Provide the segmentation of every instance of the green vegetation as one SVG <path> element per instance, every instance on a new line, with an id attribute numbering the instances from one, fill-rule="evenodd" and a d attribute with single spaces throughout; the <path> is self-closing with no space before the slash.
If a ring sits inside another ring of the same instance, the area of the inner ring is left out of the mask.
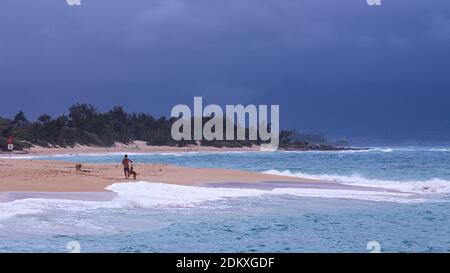
<path id="1" fill-rule="evenodd" d="M 333 142 L 328 140 L 324 134 L 307 134 L 301 133 L 295 130 L 282 130 L 280 133 L 280 148 L 290 150 L 338 150 L 349 149 L 349 144 L 346 139 Z"/>
<path id="2" fill-rule="evenodd" d="M 41 115 L 36 121 L 29 121 L 23 111 L 18 112 L 13 119 L 0 118 L 0 150 L 7 150 L 7 136 L 14 136 L 15 149 L 21 150 L 32 145 L 37 145 L 47 147 L 51 146 L 70 147 L 78 144 L 111 147 L 115 142 L 128 143 L 135 140 L 141 140 L 150 145 L 163 146 L 177 146 L 196 145 L 195 141 L 174 141 L 171 136 L 171 127 L 176 118 L 169 118 L 161 117 L 157 119 L 150 115 L 143 113 L 126 113 L 122 107 L 115 107 L 107 112 L 100 112 L 94 106 L 86 104 L 77 104 L 70 107 L 68 114 L 53 118 L 46 114 Z M 322 135 L 302 135 L 294 131 L 280 131 L 280 146 L 286 148 L 310 148 L 314 145 L 327 145 L 327 139 Z M 200 141 L 203 146 L 228 147 L 241 147 L 261 144 L 261 141 Z"/>

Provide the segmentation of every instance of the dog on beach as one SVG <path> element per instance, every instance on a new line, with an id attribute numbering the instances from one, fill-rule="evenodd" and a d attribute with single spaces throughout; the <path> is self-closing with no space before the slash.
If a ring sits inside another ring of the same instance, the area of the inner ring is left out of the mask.
<path id="1" fill-rule="evenodd" d="M 130 170 L 129 174 L 132 175 L 134 180 L 136 180 L 137 175 L 138 175 L 134 170 L 133 164 L 130 169 Z"/>
<path id="2" fill-rule="evenodd" d="M 83 171 L 82 170 L 82 164 L 76 164 L 75 167 L 77 172 Z"/>

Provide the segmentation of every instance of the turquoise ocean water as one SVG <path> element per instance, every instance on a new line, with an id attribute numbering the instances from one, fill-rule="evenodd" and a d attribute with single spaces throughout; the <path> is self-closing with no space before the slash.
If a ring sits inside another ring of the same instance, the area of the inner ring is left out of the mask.
<path id="1" fill-rule="evenodd" d="M 248 152 L 202 153 L 129 154 L 139 169 L 139 163 L 158 162 L 194 167 L 228 168 L 334 181 L 346 184 L 385 188 L 396 192 L 387 193 L 302 189 L 285 187 L 271 190 L 232 188 L 188 187 L 144 182 L 114 185 L 109 188 L 119 194 L 113 201 L 102 202 L 44 199 L 28 199 L 0 204 L 0 252 L 68 252 L 74 243 L 84 252 L 323 252 L 369 252 L 367 245 L 376 242 L 384 252 L 450 252 L 450 147 L 378 148 L 368 151 L 322 152 L 280 152 L 270 153 Z M 92 154 L 43 157 L 37 158 L 78 162 L 119 163 L 122 154 L 98 155 Z"/>

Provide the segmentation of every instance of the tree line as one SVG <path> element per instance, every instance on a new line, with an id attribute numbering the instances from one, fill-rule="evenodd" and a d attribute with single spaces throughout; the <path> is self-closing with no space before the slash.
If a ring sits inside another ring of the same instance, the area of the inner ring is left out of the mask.
<path id="1" fill-rule="evenodd" d="M 0 149 L 7 150 L 7 138 L 11 135 L 14 139 L 15 149 L 20 150 L 35 145 L 46 147 L 54 146 L 65 147 L 71 147 L 77 144 L 109 147 L 114 146 L 115 142 L 129 143 L 135 140 L 145 141 L 148 145 L 163 146 L 178 146 L 197 145 L 197 141 L 174 141 L 171 136 L 172 124 L 178 119 L 162 117 L 157 118 L 145 113 L 126 113 L 122 107 L 117 106 L 107 112 L 101 112 L 94 105 L 78 103 L 70 107 L 67 115 L 63 115 L 53 118 L 47 114 L 43 114 L 34 121 L 28 120 L 24 112 L 20 111 L 11 119 L 0 117 Z M 310 135 L 306 138 L 300 140 L 295 130 L 281 130 L 280 135 L 280 147 L 294 146 L 299 147 L 307 147 L 312 145 L 315 138 L 325 144 L 327 139 L 322 135 Z M 226 141 L 215 140 L 209 141 L 202 140 L 200 144 L 204 146 L 227 147 L 241 147 L 261 144 L 260 140 Z"/>

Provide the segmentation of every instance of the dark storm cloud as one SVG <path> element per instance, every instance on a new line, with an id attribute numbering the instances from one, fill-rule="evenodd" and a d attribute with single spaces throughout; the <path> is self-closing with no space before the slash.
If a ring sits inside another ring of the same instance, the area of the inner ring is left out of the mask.
<path id="1" fill-rule="evenodd" d="M 178 103 L 192 103 L 193 95 L 202 95 L 207 103 L 250 103 L 281 104 L 282 127 L 295 127 L 309 131 L 322 131 L 333 135 L 357 137 L 367 136 L 385 139 L 430 138 L 449 139 L 450 95 L 450 2 L 443 0 L 428 1 L 385 0 L 382 7 L 369 7 L 364 0 L 135 0 L 82 0 L 82 7 L 68 7 L 63 0 L 4 0 L 0 12 L 0 94 L 3 100 L 0 115 L 10 116 L 22 108 L 33 117 L 44 112 L 59 114 L 76 101 L 93 103 L 103 109 L 122 104 L 128 110 L 168 115 L 172 106 Z"/>

